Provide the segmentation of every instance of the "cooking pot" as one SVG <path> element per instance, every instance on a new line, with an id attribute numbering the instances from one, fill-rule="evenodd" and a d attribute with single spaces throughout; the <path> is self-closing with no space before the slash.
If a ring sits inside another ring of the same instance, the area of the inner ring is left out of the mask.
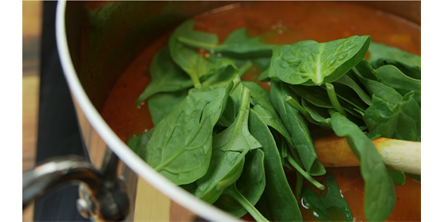
<path id="1" fill-rule="evenodd" d="M 116 174 L 118 157 L 123 163 L 117 171 L 124 176 L 124 180 L 115 179 L 117 186 L 127 193 L 128 197 L 129 211 L 121 212 L 127 220 L 133 220 L 138 177 L 141 178 L 157 190 L 175 202 L 207 220 L 220 221 L 226 220 L 233 221 L 238 219 L 198 199 L 159 174 L 134 153 L 128 147 L 112 130 L 103 119 L 100 113 L 112 87 L 127 67 L 149 44 L 187 19 L 208 11 L 225 6 L 235 4 L 242 4 L 238 2 L 168 2 L 164 1 L 154 2 L 123 2 L 116 8 L 105 9 L 106 2 L 99 2 L 92 4 L 81 1 L 70 1 L 60 0 L 57 7 L 56 28 L 57 45 L 62 66 L 73 98 L 84 140 L 93 164 L 83 167 L 85 172 L 98 175 L 96 179 L 103 178 L 103 174 L 110 176 Z M 363 4 L 369 7 L 375 7 L 418 24 L 420 24 L 420 2 L 354 2 L 354 4 Z M 97 220 L 103 220 L 87 202 L 79 201 L 78 205 L 83 214 Z M 87 200 L 87 196 L 96 188 L 81 186 L 81 197 Z M 101 7 L 100 13 L 89 13 L 88 7 Z M 92 26 L 89 22 L 93 16 L 98 23 Z M 94 187 L 101 182 L 85 182 L 90 186 Z M 78 160 L 70 159 L 71 163 Z"/>

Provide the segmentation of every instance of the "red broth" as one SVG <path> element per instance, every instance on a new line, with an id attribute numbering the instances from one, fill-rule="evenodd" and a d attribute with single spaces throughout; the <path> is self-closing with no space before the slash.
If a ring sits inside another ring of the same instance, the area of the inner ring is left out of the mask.
<path id="1" fill-rule="evenodd" d="M 312 39 L 320 42 L 324 42 L 356 35 L 370 35 L 372 40 L 402 49 L 420 56 L 421 44 L 420 26 L 386 13 L 350 2 L 246 2 L 212 12 L 205 13 L 196 17 L 195 29 L 217 34 L 221 43 L 230 32 L 236 29 L 246 27 L 249 31 L 250 36 L 260 35 L 283 28 L 289 31 L 279 31 L 274 35 L 266 39 L 267 42 L 277 44 L 292 44 L 298 41 Z M 152 128 L 153 125 L 146 102 L 138 108 L 135 103 L 136 99 L 149 83 L 149 64 L 154 56 L 167 42 L 172 30 L 154 42 L 135 59 L 121 76 L 113 88 L 102 112 L 103 118 L 122 140 L 126 142 L 132 137 Z M 353 213 L 354 221 L 365 221 L 363 209 L 364 191 L 364 183 L 357 166 L 347 168 L 327 168 L 327 171 L 333 173 L 337 180 L 340 188 Z M 421 221 L 421 190 L 420 182 L 408 177 L 404 186 L 396 186 L 397 200 L 393 212 L 387 221 Z M 242 79 L 256 81 L 260 72 L 255 66 Z M 312 215 L 300 205 L 304 220 L 315 220 Z M 295 177 L 294 172 L 286 171 L 290 182 L 294 185 Z M 269 90 L 269 85 L 265 83 L 260 83 L 265 89 Z"/>

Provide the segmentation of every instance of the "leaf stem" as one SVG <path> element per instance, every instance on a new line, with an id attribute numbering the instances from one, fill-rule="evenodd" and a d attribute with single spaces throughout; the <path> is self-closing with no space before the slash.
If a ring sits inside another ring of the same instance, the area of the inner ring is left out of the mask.
<path id="1" fill-rule="evenodd" d="M 198 75 L 190 75 L 191 78 L 195 88 L 199 88 L 201 87 L 201 83 L 199 79 Z"/>
<path id="2" fill-rule="evenodd" d="M 290 106 L 300 111 L 305 117 L 309 117 L 309 115 L 307 111 L 303 108 L 301 104 L 299 104 L 299 102 L 292 97 L 291 96 L 287 96 L 286 101 Z"/>
<path id="3" fill-rule="evenodd" d="M 326 86 L 327 94 L 328 94 L 330 101 L 334 109 L 338 111 L 341 114 L 345 116 L 346 116 L 346 113 L 342 106 L 340 104 L 337 97 L 335 92 L 334 87 L 331 83 L 327 83 L 325 84 Z"/>
<path id="4" fill-rule="evenodd" d="M 232 169 L 238 173 L 232 173 L 233 176 L 232 176 L 220 181 L 216 186 L 217 190 L 221 190 L 225 189 L 237 181 L 241 175 L 243 168 L 244 167 L 235 167 L 237 168 Z M 237 159 L 233 165 L 238 166 L 239 162 L 243 160 L 245 157 L 249 150 L 247 149 L 245 149 Z"/>
<path id="5" fill-rule="evenodd" d="M 297 171 L 296 178 L 296 186 L 295 195 L 298 200 L 300 199 L 302 190 L 303 183 L 303 179 L 304 179 L 302 175 L 299 171 Z"/>
<path id="6" fill-rule="evenodd" d="M 296 100 L 292 97 L 291 96 L 287 96 L 286 101 L 290 106 L 296 109 L 301 112 L 302 115 L 308 120 L 312 123 L 316 123 L 319 121 L 315 121 L 311 116 L 309 112 Z"/>
<path id="7" fill-rule="evenodd" d="M 263 222 L 269 222 L 269 220 L 262 215 L 243 195 L 238 191 L 235 184 L 234 184 L 226 188 L 224 192 L 229 195 L 241 204 L 250 214 L 256 221 Z"/>
<path id="8" fill-rule="evenodd" d="M 240 67 L 239 68 L 239 73 L 241 74 L 239 74 L 241 78 L 252 66 L 252 62 L 249 60 L 248 60 Z"/>
<path id="9" fill-rule="evenodd" d="M 322 184 L 317 181 L 300 167 L 293 158 L 292 155 L 288 155 L 288 160 L 291 165 L 306 179 L 319 189 L 322 190 L 326 189 L 325 188 Z"/>
<path id="10" fill-rule="evenodd" d="M 196 48 L 200 48 L 204 49 L 215 50 L 219 48 L 219 46 L 218 45 L 210 44 L 205 43 L 193 40 L 188 38 L 182 37 L 178 37 L 178 41 L 188 46 Z"/>

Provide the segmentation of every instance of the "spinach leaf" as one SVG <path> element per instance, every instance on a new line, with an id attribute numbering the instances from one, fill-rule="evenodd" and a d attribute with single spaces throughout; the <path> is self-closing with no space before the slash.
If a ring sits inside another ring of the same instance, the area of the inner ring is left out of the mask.
<path id="1" fill-rule="evenodd" d="M 318 86 L 312 86 L 294 85 L 290 85 L 290 88 L 298 95 L 299 95 L 306 100 L 312 104 L 318 107 L 325 108 L 333 108 L 333 107 L 329 99 L 327 92 L 322 88 Z"/>
<path id="2" fill-rule="evenodd" d="M 179 67 L 175 64 L 170 56 L 169 50 L 167 46 L 161 49 L 155 56 L 152 61 L 150 67 L 150 74 L 151 80 L 149 84 L 146 88 L 140 95 L 137 99 L 137 105 L 139 105 L 148 98 L 156 93 L 161 92 L 171 92 L 178 91 L 189 88 L 193 85 L 192 81 L 186 73 Z"/>
<path id="3" fill-rule="evenodd" d="M 300 104 L 298 100 L 290 96 L 289 96 L 286 98 L 286 102 L 292 107 L 298 110 L 309 122 L 319 125 L 328 126 L 327 119 L 321 119 L 321 117 L 314 115 L 316 114 L 310 115 L 312 114 Z M 304 101 L 302 97 L 301 99 Z"/>
<path id="4" fill-rule="evenodd" d="M 245 73 L 253 66 L 253 62 L 251 60 L 247 60 L 247 61 L 241 64 L 238 69 L 239 71 L 239 73 L 240 77 L 244 76 Z"/>
<path id="5" fill-rule="evenodd" d="M 296 99 L 296 96 L 290 89 L 288 85 L 281 82 L 272 81 L 272 85 L 270 93 L 270 97 L 272 104 L 275 108 L 281 118 L 282 121 L 291 136 L 292 143 L 295 147 L 299 154 L 303 164 L 307 172 L 310 172 L 311 167 L 314 161 L 317 157 L 316 151 L 308 127 L 307 123 L 300 112 L 296 109 L 292 107 L 286 102 L 286 98 L 290 96 Z"/>
<path id="6" fill-rule="evenodd" d="M 286 99 L 289 105 L 298 110 L 302 113 L 309 122 L 326 127 L 329 127 L 329 115 L 327 110 L 331 108 L 335 109 L 335 106 L 338 107 L 343 108 L 344 111 L 340 111 L 353 115 L 354 117 L 348 116 L 354 120 L 356 116 L 357 118 L 361 119 L 364 111 L 364 109 L 353 104 L 342 96 L 338 95 L 331 90 L 330 89 L 330 93 L 335 101 L 335 105 L 334 107 L 331 101 L 332 101 L 327 90 L 322 87 L 318 86 L 291 85 L 290 88 L 295 92 L 302 97 L 302 105 L 296 100 L 291 97 Z M 337 97 L 340 97 L 339 101 Z"/>
<path id="7" fill-rule="evenodd" d="M 227 127 L 233 124 L 237 115 L 238 115 L 240 109 L 242 92 L 244 87 L 239 76 L 236 76 L 233 81 L 234 87 L 231 91 L 228 98 L 225 111 L 219 120 L 217 124 L 222 126 Z"/>
<path id="8" fill-rule="evenodd" d="M 397 68 L 391 65 L 386 65 L 381 67 L 376 70 L 379 75 L 384 80 L 398 92 L 403 96 L 411 91 L 414 91 L 415 98 L 416 102 L 421 103 L 421 82 L 420 80 L 411 78 L 403 73 Z"/>
<path id="9" fill-rule="evenodd" d="M 241 152 L 235 151 L 224 151 L 220 149 L 217 149 L 212 151 L 212 156 L 210 160 L 210 166 L 206 174 L 201 178 L 197 182 L 197 187 L 195 191 L 195 196 L 204 201 L 210 204 L 212 204 L 216 202 L 224 191 L 224 189 L 235 183 L 241 175 L 245 162 L 245 156 L 249 150 L 245 150 Z"/>
<path id="10" fill-rule="evenodd" d="M 197 185 L 196 181 L 188 184 L 185 184 L 179 186 L 188 192 L 194 195 L 195 195 L 195 190 L 196 192 Z"/>
<path id="11" fill-rule="evenodd" d="M 353 90 L 357 95 L 360 99 L 368 105 L 372 105 L 373 104 L 371 100 L 371 98 L 352 78 L 347 75 L 344 75 L 339 79 L 334 82 L 335 83 L 335 87 L 337 90 L 338 94 L 342 95 L 346 95 L 347 93 L 345 92 L 341 93 L 338 91 L 342 91 L 339 88 L 340 85 L 345 86 Z"/>
<path id="12" fill-rule="evenodd" d="M 264 70 L 268 68 L 270 64 L 270 61 L 271 57 L 264 57 L 250 58 L 246 58 L 242 59 L 234 57 L 221 55 L 221 58 L 227 58 L 233 61 L 234 61 L 238 68 L 239 67 L 243 66 L 247 63 L 251 63 L 251 67 L 253 67 L 259 70 Z M 245 74 L 245 72 L 241 74 L 241 76 Z M 217 54 L 218 57 L 221 54 Z"/>
<path id="13" fill-rule="evenodd" d="M 392 179 L 394 184 L 397 185 L 401 186 L 405 184 L 406 178 L 406 177 L 404 172 L 391 169 L 387 169 L 389 174 Z"/>
<path id="14" fill-rule="evenodd" d="M 287 45 L 279 46 L 274 48 L 269 71 L 269 77 L 278 79 L 284 82 L 295 85 L 299 84 L 308 85 L 322 85 L 323 83 L 332 82 L 338 79 L 359 62 L 363 59 L 368 49 L 370 42 L 370 36 L 352 36 L 348 38 L 336 40 L 324 43 L 319 43 L 312 40 L 301 41 L 291 45 Z"/>
<path id="15" fill-rule="evenodd" d="M 302 217 L 296 198 L 291 190 L 290 186 L 288 183 L 282 164 L 281 158 L 273 136 L 269 129 L 264 122 L 255 111 L 251 110 L 249 120 L 249 129 L 251 133 L 259 142 L 262 146 L 265 158 L 264 159 L 264 164 L 266 179 L 266 186 L 261 198 L 257 204 L 256 207 L 265 217 L 273 221 L 302 221 Z"/>
<path id="16" fill-rule="evenodd" d="M 362 60 L 361 62 L 352 69 L 357 78 L 358 78 L 365 87 L 371 96 L 376 95 L 376 96 L 393 104 L 397 104 L 402 100 L 402 96 L 393 88 L 381 82 L 381 79 L 378 73 L 371 66 L 366 60 Z"/>
<path id="17" fill-rule="evenodd" d="M 344 85 L 335 82 L 333 83 L 325 83 L 328 84 L 333 84 L 334 89 L 337 96 L 340 100 L 344 100 L 346 102 L 350 104 L 354 107 L 363 111 L 370 106 L 362 100 L 355 91 L 354 91 L 350 88 Z M 371 105 L 372 103 L 371 98 L 370 100 L 369 99 Z M 364 94 L 369 98 L 368 94 Z"/>
<path id="18" fill-rule="evenodd" d="M 237 180 L 235 185 L 230 186 L 236 186 L 237 191 L 244 197 L 251 206 L 253 206 L 257 203 L 265 189 L 266 182 L 264 164 L 264 152 L 260 149 L 255 149 L 247 154 L 246 156 L 244 168 L 239 179 Z M 224 192 L 213 205 L 239 218 L 245 215 L 247 211 L 244 206 L 243 206 L 236 200 L 238 197 L 233 197 L 225 192 Z"/>
<path id="19" fill-rule="evenodd" d="M 266 218 L 247 200 L 237 189 L 234 183 L 233 185 L 232 185 L 225 189 L 225 193 L 231 196 L 232 197 L 242 205 L 250 214 L 256 221 L 269 222 L 271 222 Z"/>
<path id="20" fill-rule="evenodd" d="M 373 100 L 374 104 L 365 111 L 364 116 L 364 120 L 366 123 L 370 132 L 374 132 L 380 134 L 384 137 L 405 140 L 420 141 L 421 135 L 421 111 L 419 106 L 413 98 L 413 91 L 404 96 L 402 101 L 397 103 L 392 103 L 374 95 Z"/>
<path id="21" fill-rule="evenodd" d="M 412 78 L 421 79 L 421 57 L 417 55 L 412 54 L 397 48 L 389 46 L 379 43 L 371 42 L 369 49 L 370 56 L 368 61 L 374 66 L 372 67 L 378 68 L 384 65 L 394 65 L 404 73 Z"/>
<path id="22" fill-rule="evenodd" d="M 248 88 L 242 87 L 241 99 L 239 112 L 233 124 L 223 131 L 215 135 L 213 141 L 213 153 L 207 174 L 197 181 L 198 186 L 195 193 L 197 197 L 209 203 L 214 203 L 228 186 L 232 185 L 240 176 L 243 169 L 246 154 L 251 150 L 261 147 L 261 145 L 250 133 L 248 129 L 249 103 L 250 94 Z"/>
<path id="23" fill-rule="evenodd" d="M 329 128 L 330 126 L 330 116 L 327 109 L 320 107 L 318 107 L 312 104 L 305 99 L 301 97 L 301 104 L 296 100 L 291 97 L 286 98 L 288 104 L 294 108 L 300 111 L 308 121 L 314 124 Z"/>
<path id="24" fill-rule="evenodd" d="M 324 190 L 324 186 L 316 180 L 308 173 L 304 171 L 300 165 L 301 161 L 301 160 L 295 150 L 291 149 L 290 150 L 290 154 L 287 159 L 291 166 L 297 170 L 297 173 L 301 174 L 304 178 L 319 189 L 322 190 Z M 301 186 L 302 186 L 302 184 L 298 184 Z M 315 163 L 319 163 L 319 164 L 321 163 L 317 162 Z"/>
<path id="25" fill-rule="evenodd" d="M 209 71 L 210 75 L 202 84 L 202 86 L 220 87 L 224 87 L 234 79 L 241 74 L 236 65 L 233 61 L 225 58 L 217 58 L 215 59 L 214 59 Z M 209 59 L 211 59 L 210 56 Z"/>
<path id="26" fill-rule="evenodd" d="M 154 169 L 174 183 L 178 185 L 191 183 L 205 175 L 209 167 L 212 150 L 212 131 L 224 109 L 227 98 L 227 95 L 233 84 L 229 84 L 226 88 L 202 88 L 199 90 L 191 90 L 189 95 L 168 115 L 157 125 L 151 139 L 147 144 L 147 149 L 146 162 Z"/>
<path id="27" fill-rule="evenodd" d="M 256 67 L 260 70 L 263 70 L 261 71 L 268 69 L 269 65 L 270 67 L 271 56 L 267 57 L 255 58 L 251 60 L 252 62 L 255 66 Z"/>
<path id="28" fill-rule="evenodd" d="M 262 81 L 266 82 L 267 81 L 271 81 L 271 80 L 268 76 L 269 69 L 266 69 L 262 72 L 261 73 L 258 78 L 258 81 Z"/>
<path id="29" fill-rule="evenodd" d="M 384 164 L 381 156 L 372 141 L 359 129 L 357 125 L 350 121 L 344 116 L 337 112 L 332 112 L 331 117 L 331 122 L 332 128 L 336 134 L 338 136 L 347 138 L 347 142 L 361 163 L 360 170 L 365 183 L 364 188 L 365 192 L 364 213 L 367 221 L 383 221 L 389 217 L 394 207 L 396 200 L 396 195 L 394 185 L 392 180 L 388 173 L 387 169 Z"/>
<path id="30" fill-rule="evenodd" d="M 183 37 L 203 42 L 209 44 L 218 44 L 218 39 L 217 35 L 207 33 L 193 30 L 195 20 L 188 20 L 175 29 L 169 40 L 169 45 L 170 54 L 174 62 L 180 66 L 185 72 L 189 74 L 195 87 L 197 88 L 201 87 L 200 78 L 204 76 L 209 75 L 210 69 L 212 68 L 213 62 L 201 56 L 196 49 L 189 47 L 178 41 L 178 38 Z"/>
<path id="31" fill-rule="evenodd" d="M 148 106 L 153 122 L 155 126 L 171 112 L 185 99 L 188 94 L 188 90 L 181 90 L 181 91 L 166 93 L 159 93 L 155 95 L 148 99 Z"/>
<path id="32" fill-rule="evenodd" d="M 318 220 L 325 221 L 353 221 L 353 217 L 350 209 L 348 204 L 342 195 L 336 180 L 334 176 L 330 173 L 325 175 L 326 192 L 323 196 L 318 194 L 310 188 L 304 189 L 302 195 L 302 201 L 304 206 L 310 211 L 307 211 L 315 216 Z"/>
<path id="33" fill-rule="evenodd" d="M 252 105 L 254 106 L 253 109 L 267 125 L 278 131 L 281 135 L 285 137 L 288 142 L 291 143 L 291 139 L 290 135 L 279 117 L 276 111 L 271 102 L 269 93 L 256 83 L 247 81 L 242 81 L 242 84 L 250 90 L 251 100 Z"/>
<path id="34" fill-rule="evenodd" d="M 406 175 L 418 181 L 421 181 L 421 175 L 413 174 L 409 173 L 405 173 Z"/>
<path id="35" fill-rule="evenodd" d="M 302 105 L 305 110 L 308 114 L 308 115 L 315 121 L 311 123 L 316 123 L 319 125 L 321 125 L 329 128 L 330 126 L 330 116 L 328 113 L 327 109 L 315 106 L 303 98 L 302 99 Z"/>
<path id="36" fill-rule="evenodd" d="M 326 172 L 326 170 L 324 166 L 317 160 L 315 160 L 312 166 L 310 173 L 311 176 L 321 176 L 325 174 Z"/>
<path id="37" fill-rule="evenodd" d="M 148 142 L 152 136 L 154 131 L 154 128 L 146 132 L 144 132 L 137 136 L 132 137 L 127 144 L 130 149 L 140 157 L 140 158 L 145 159 L 146 153 L 146 146 Z"/>
<path id="38" fill-rule="evenodd" d="M 224 54 L 230 56 L 240 58 L 245 58 L 264 57 L 272 55 L 272 50 L 275 45 L 263 43 L 260 36 L 250 38 L 247 34 L 247 29 L 241 28 L 234 31 L 229 34 L 221 45 L 219 45 L 216 43 L 209 43 L 196 39 L 189 38 L 188 36 L 181 36 L 177 39 L 182 43 L 188 46 L 196 48 L 200 48 L 208 50 L 214 50 L 215 52 Z"/>

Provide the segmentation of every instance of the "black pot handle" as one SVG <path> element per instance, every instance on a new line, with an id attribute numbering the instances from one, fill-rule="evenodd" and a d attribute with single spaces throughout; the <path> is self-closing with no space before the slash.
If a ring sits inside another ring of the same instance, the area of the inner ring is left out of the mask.
<path id="1" fill-rule="evenodd" d="M 76 156 L 58 157 L 49 159 L 33 169 L 23 173 L 23 210 L 35 199 L 38 198 L 48 191 L 60 185 L 68 183 L 80 183 L 79 190 L 80 197 L 77 201 L 77 208 L 82 216 L 90 219 L 94 221 L 120 221 L 125 219 L 129 212 L 129 200 L 125 187 L 124 178 L 117 176 L 119 158 L 108 148 L 104 158 L 102 168 L 98 170 L 87 160 L 83 157 Z"/>

